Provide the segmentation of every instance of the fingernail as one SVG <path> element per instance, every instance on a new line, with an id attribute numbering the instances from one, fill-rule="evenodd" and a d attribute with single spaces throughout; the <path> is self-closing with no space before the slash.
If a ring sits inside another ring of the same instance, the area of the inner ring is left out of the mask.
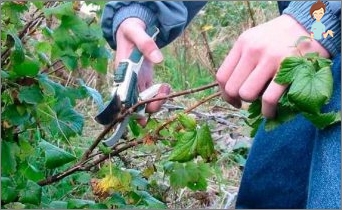
<path id="1" fill-rule="evenodd" d="M 160 50 L 155 50 L 150 53 L 150 57 L 151 61 L 155 63 L 159 63 L 162 62 L 163 58 L 163 56 Z"/>

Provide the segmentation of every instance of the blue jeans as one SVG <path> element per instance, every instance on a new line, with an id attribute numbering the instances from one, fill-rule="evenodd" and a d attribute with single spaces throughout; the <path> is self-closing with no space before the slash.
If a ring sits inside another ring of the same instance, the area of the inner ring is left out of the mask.
<path id="1" fill-rule="evenodd" d="M 341 185 L 340 177 L 341 173 L 341 124 L 339 123 L 322 130 L 318 130 L 308 121 L 303 116 L 298 115 L 295 119 L 282 125 L 276 129 L 269 132 L 265 131 L 262 125 L 255 138 L 245 166 L 235 208 L 340 208 L 341 193 L 340 189 Z M 322 112 L 337 111 L 341 109 L 341 59 L 339 54 L 333 61 L 334 63 L 332 68 L 334 80 L 334 85 L 333 96 L 330 102 L 323 108 Z"/>

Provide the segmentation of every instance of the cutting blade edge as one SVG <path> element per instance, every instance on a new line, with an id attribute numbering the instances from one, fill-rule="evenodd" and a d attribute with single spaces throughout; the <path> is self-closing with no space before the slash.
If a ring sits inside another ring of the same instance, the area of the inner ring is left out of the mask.
<path id="1" fill-rule="evenodd" d="M 115 130 L 113 134 L 107 139 L 102 142 L 108 147 L 112 147 L 122 136 L 126 129 L 129 122 L 129 117 L 125 117 L 123 121 L 119 124 L 117 125 Z"/>

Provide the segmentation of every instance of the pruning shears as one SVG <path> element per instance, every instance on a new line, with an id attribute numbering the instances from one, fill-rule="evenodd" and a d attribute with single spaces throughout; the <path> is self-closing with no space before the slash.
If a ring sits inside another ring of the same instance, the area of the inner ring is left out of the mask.
<path id="1" fill-rule="evenodd" d="M 144 100 L 149 99 L 157 95 L 160 85 L 161 84 L 157 84 L 152 86 L 139 94 L 138 87 L 138 74 L 141 68 L 144 57 L 142 53 L 135 47 L 130 55 L 128 59 L 125 59 L 120 62 L 117 68 L 114 73 L 114 81 L 112 93 L 112 99 L 104 108 L 95 118 L 97 122 L 103 125 L 108 125 L 115 121 L 119 115 L 122 111 L 122 110 L 130 108 L 140 100 Z M 122 136 L 127 127 L 129 120 L 132 115 L 128 115 L 119 123 L 118 123 L 113 134 L 107 139 L 102 142 L 109 147 L 113 146 Z M 147 34 L 154 39 L 159 32 L 159 29 L 155 26 L 149 26 L 146 30 Z M 136 109 L 134 114 L 139 116 L 144 116 L 145 112 L 145 105 L 141 105 Z"/>

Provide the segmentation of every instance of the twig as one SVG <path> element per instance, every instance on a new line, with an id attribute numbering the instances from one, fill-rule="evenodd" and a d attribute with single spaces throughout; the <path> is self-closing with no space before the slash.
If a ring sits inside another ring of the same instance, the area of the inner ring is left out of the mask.
<path id="1" fill-rule="evenodd" d="M 44 186 L 58 181 L 78 171 L 89 171 L 93 167 L 101 163 L 106 160 L 110 157 L 113 157 L 118 155 L 122 152 L 137 145 L 144 143 L 144 138 L 140 139 L 134 139 L 131 141 L 127 142 L 123 145 L 119 144 L 113 146 L 113 151 L 109 154 L 103 155 L 94 161 L 89 163 L 89 159 L 90 155 L 99 143 L 114 125 L 118 122 L 123 119 L 125 115 L 123 115 L 117 119 L 109 126 L 104 129 L 99 135 L 94 142 L 85 152 L 80 161 L 70 168 L 62 172 L 58 173 L 38 182 L 39 185 Z M 209 88 L 217 85 L 215 82 L 214 84 L 208 85 L 198 88 L 191 90 L 183 91 L 178 93 L 172 94 L 167 97 L 159 97 L 159 100 L 163 100 L 167 98 L 176 97 L 182 95 L 191 93 Z M 219 96 L 220 92 L 211 95 L 185 110 L 186 114 L 187 113 L 215 97 Z M 164 123 L 155 130 L 155 136 L 159 135 L 160 130 L 168 124 Z M 150 102 L 150 100 L 140 102 L 140 104 L 144 104 Z M 173 120 L 174 120 L 178 117 L 174 115 Z M 127 116 L 130 112 L 125 112 Z M 171 123 L 170 119 L 168 122 Z"/>
<path id="2" fill-rule="evenodd" d="M 204 41 L 204 45 L 206 49 L 207 53 L 210 63 L 211 67 L 210 72 L 214 77 L 216 73 L 216 64 L 214 60 L 213 54 L 211 50 L 208 42 L 208 38 L 206 33 L 207 32 L 202 30 L 201 33 L 202 36 Z"/>
<path id="3" fill-rule="evenodd" d="M 256 26 L 256 22 L 254 16 L 254 11 L 252 9 L 249 1 L 247 1 L 247 6 L 250 16 L 252 20 L 252 27 L 255 27 Z"/>

